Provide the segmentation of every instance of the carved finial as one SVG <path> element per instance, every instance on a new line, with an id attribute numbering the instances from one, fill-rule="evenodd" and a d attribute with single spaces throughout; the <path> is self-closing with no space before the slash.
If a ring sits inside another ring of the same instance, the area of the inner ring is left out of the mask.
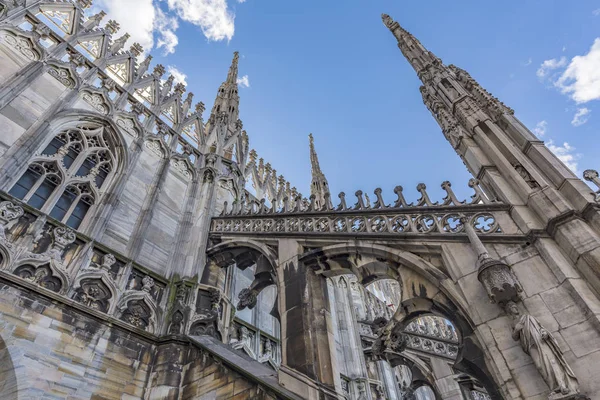
<path id="1" fill-rule="evenodd" d="M 111 34 L 115 34 L 119 31 L 120 27 L 120 24 L 112 19 L 108 21 L 105 27 Z"/>
<path id="2" fill-rule="evenodd" d="M 397 196 L 398 197 L 394 205 L 395 208 L 399 208 L 401 207 L 405 208 L 413 205 L 412 204 L 407 204 L 407 203 L 403 195 L 403 187 L 401 186 L 397 186 L 394 188 L 394 192 Z"/>
<path id="3" fill-rule="evenodd" d="M 377 199 L 373 206 L 374 209 L 384 208 L 388 208 L 389 206 L 384 204 L 384 201 L 382 197 L 382 190 L 381 188 L 377 188 L 374 190 L 374 194 L 375 194 Z"/>
<path id="4" fill-rule="evenodd" d="M 91 6 L 93 2 L 92 0 L 77 0 L 77 4 L 83 9 L 87 9 L 87 8 L 91 7 Z"/>
<path id="5" fill-rule="evenodd" d="M 158 78 L 160 78 L 166 72 L 165 68 L 162 64 L 158 64 L 154 67 L 153 74 L 154 76 Z"/>
<path id="6" fill-rule="evenodd" d="M 348 210 L 345 198 L 345 194 L 344 192 L 340 192 L 338 196 L 340 199 L 340 203 L 338 206 L 337 210 L 340 211 Z"/>
<path id="7" fill-rule="evenodd" d="M 424 183 L 420 183 L 417 185 L 417 189 L 421 194 L 421 198 L 417 201 L 417 206 L 431 206 L 439 204 L 437 203 L 432 203 L 426 191 L 426 186 Z"/>
<path id="8" fill-rule="evenodd" d="M 451 183 L 448 181 L 444 181 L 441 185 L 442 189 L 446 191 L 447 192 L 447 196 L 443 198 L 443 205 L 449 205 L 451 204 L 456 206 L 460 205 L 465 204 L 466 201 L 459 201 L 456 197 L 452 189 L 451 188 Z"/>
<path id="9" fill-rule="evenodd" d="M 139 43 L 135 42 L 130 48 L 130 52 L 137 57 L 141 55 L 143 52 L 143 48 Z"/>
<path id="10" fill-rule="evenodd" d="M 174 92 L 182 95 L 185 91 L 186 89 L 185 85 L 180 82 L 176 84 L 174 88 Z"/>
<path id="11" fill-rule="evenodd" d="M 200 102 L 196 104 L 195 109 L 196 113 L 202 115 L 205 110 L 205 106 L 203 102 Z"/>
<path id="12" fill-rule="evenodd" d="M 474 189 L 475 194 L 471 196 L 471 204 L 480 204 L 478 203 L 489 204 L 495 200 L 490 199 L 481 189 L 479 180 L 472 178 L 468 181 L 468 186 Z"/>
<path id="13" fill-rule="evenodd" d="M 391 28 L 394 22 L 392 18 L 387 14 L 383 13 L 381 16 L 383 22 L 386 27 Z"/>

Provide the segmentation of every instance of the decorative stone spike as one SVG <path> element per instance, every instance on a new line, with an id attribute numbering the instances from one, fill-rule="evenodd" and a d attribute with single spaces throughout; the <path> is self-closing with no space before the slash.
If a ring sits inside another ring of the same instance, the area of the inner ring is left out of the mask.
<path id="1" fill-rule="evenodd" d="M 381 188 L 377 188 L 374 190 L 374 194 L 375 194 L 377 199 L 373 205 L 373 208 L 376 209 L 384 208 L 388 208 L 389 206 L 384 204 L 384 201 L 382 197 L 382 190 Z"/>
<path id="2" fill-rule="evenodd" d="M 283 199 L 283 208 L 282 212 L 284 213 L 288 213 L 290 210 L 289 201 L 289 197 L 285 196 Z"/>
<path id="3" fill-rule="evenodd" d="M 296 198 L 296 203 L 293 211 L 296 212 L 301 212 L 302 210 L 302 197 L 301 195 L 297 195 Z"/>
<path id="4" fill-rule="evenodd" d="M 100 12 L 90 17 L 83 25 L 83 29 L 87 31 L 89 31 L 97 27 L 100 23 L 102 19 L 106 16 L 106 12 L 104 11 L 100 11 Z"/>
<path id="5" fill-rule="evenodd" d="M 362 198 L 363 193 L 360 189 L 355 192 L 355 196 L 357 197 L 357 202 L 354 207 L 355 210 L 362 210 L 366 208 L 364 203 L 363 196 Z"/>
<path id="6" fill-rule="evenodd" d="M 315 194 L 311 194 L 309 198 L 310 198 L 310 202 L 309 211 L 316 211 L 316 196 Z"/>
<path id="7" fill-rule="evenodd" d="M 401 208 L 399 207 L 405 208 L 413 205 L 412 204 L 407 204 L 407 203 L 403 195 L 403 187 L 401 186 L 396 186 L 394 189 L 394 193 L 397 195 L 397 199 L 394 205 L 395 208 Z"/>
<path id="8" fill-rule="evenodd" d="M 441 185 L 442 189 L 446 191 L 447 192 L 447 196 L 443 198 L 443 205 L 449 205 L 451 204 L 456 206 L 461 205 L 466 203 L 466 201 L 459 201 L 456 197 L 452 189 L 451 188 L 451 183 L 448 181 L 444 181 Z"/>
<path id="9" fill-rule="evenodd" d="M 169 75 L 169 76 L 162 86 L 161 97 L 164 98 L 169 94 L 172 88 L 174 81 L 174 77 L 173 75 Z"/>
<path id="10" fill-rule="evenodd" d="M 485 195 L 485 194 L 481 189 L 479 180 L 472 178 L 468 181 L 468 186 L 472 188 L 475 192 L 475 194 L 471 196 L 471 204 L 476 204 L 480 203 L 489 204 L 493 202 Z"/>
<path id="11" fill-rule="evenodd" d="M 265 200 L 263 197 L 260 201 L 259 210 L 258 209 L 258 214 L 262 214 L 264 213 L 265 205 Z"/>
<path id="12" fill-rule="evenodd" d="M 437 203 L 432 203 L 426 191 L 426 185 L 423 183 L 419 183 L 417 186 L 417 192 L 418 190 L 421 194 L 421 198 L 417 201 L 417 206 L 431 206 L 439 204 Z"/>
<path id="13" fill-rule="evenodd" d="M 323 211 L 332 211 L 333 209 L 334 208 L 331 200 L 331 196 L 329 192 L 326 192 L 324 195 L 325 202 Z"/>
<path id="14" fill-rule="evenodd" d="M 590 169 L 584 171 L 583 176 L 586 181 L 593 182 L 599 189 L 598 191 L 594 192 L 595 200 L 596 202 L 600 202 L 600 180 L 598 171 Z"/>
<path id="15" fill-rule="evenodd" d="M 150 55 L 148 55 L 144 60 L 138 67 L 136 71 L 138 77 L 140 77 L 144 75 L 147 71 L 149 67 L 151 61 L 153 57 Z"/>
<path id="16" fill-rule="evenodd" d="M 345 198 L 345 194 L 344 192 L 340 192 L 338 196 L 340 199 L 340 203 L 338 207 L 337 206 L 337 211 L 342 211 L 347 210 L 347 207 Z"/>

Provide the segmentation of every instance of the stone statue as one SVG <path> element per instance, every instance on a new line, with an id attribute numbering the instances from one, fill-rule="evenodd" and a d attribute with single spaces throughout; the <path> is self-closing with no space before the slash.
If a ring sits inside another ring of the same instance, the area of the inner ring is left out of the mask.
<path id="1" fill-rule="evenodd" d="M 584 399 L 586 397 L 579 394 L 578 387 L 579 389 L 578 381 L 573 371 L 567 363 L 561 350 L 556 340 L 552 334 L 544 328 L 536 318 L 528 314 L 521 314 L 517 306 L 514 302 L 508 302 L 506 306 L 506 311 L 513 320 L 513 331 L 512 335 L 514 340 L 519 341 L 524 351 L 531 357 L 540 373 L 552 391 L 549 399 L 555 400 L 562 399 Z"/>

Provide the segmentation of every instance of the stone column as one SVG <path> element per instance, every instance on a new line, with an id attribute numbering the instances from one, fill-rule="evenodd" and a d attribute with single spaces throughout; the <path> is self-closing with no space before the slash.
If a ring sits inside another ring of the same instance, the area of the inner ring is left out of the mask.
<path id="1" fill-rule="evenodd" d="M 281 317 L 282 361 L 279 378 L 281 384 L 306 399 L 343 399 L 335 351 L 335 344 L 326 279 L 318 275 L 309 267 L 298 260 L 303 248 L 294 239 L 281 239 L 279 243 L 279 263 L 277 272 L 279 283 L 279 304 Z"/>

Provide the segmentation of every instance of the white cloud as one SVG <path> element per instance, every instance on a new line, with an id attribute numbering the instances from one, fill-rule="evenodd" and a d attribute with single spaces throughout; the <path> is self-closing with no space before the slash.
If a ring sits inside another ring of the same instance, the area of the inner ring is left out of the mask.
<path id="1" fill-rule="evenodd" d="M 582 155 L 574 153 L 575 148 L 571 146 L 565 141 L 562 146 L 558 146 L 554 144 L 552 140 L 548 141 L 547 146 L 558 158 L 561 161 L 570 169 L 576 174 L 578 175 L 578 161 Z"/>
<path id="2" fill-rule="evenodd" d="M 131 36 L 127 43 L 127 48 L 134 42 L 140 43 L 147 53 L 155 47 L 163 49 L 163 56 L 173 53 L 180 40 L 175 33 L 179 26 L 180 19 L 200 27 L 204 35 L 210 40 L 231 40 L 234 34 L 234 16 L 228 9 L 227 0 L 96 0 L 89 13 L 94 14 L 102 10 L 106 11 L 105 21 L 112 19 L 118 22 L 121 28 L 117 36 L 127 33 Z M 165 11 L 161 10 L 159 3 L 166 4 L 169 9 Z"/>
<path id="3" fill-rule="evenodd" d="M 234 16 L 229 10 L 225 0 L 166 0 L 170 10 L 174 10 L 181 19 L 191 23 L 200 27 L 204 35 L 210 40 L 231 40 L 234 34 Z"/>
<path id="4" fill-rule="evenodd" d="M 240 78 L 237 79 L 237 84 L 241 86 L 242 87 L 250 87 L 250 84 L 248 75 L 245 75 Z"/>
<path id="5" fill-rule="evenodd" d="M 568 60 L 564 56 L 559 59 L 553 59 L 545 60 L 541 65 L 535 74 L 540 78 L 544 78 L 553 70 L 566 66 Z"/>
<path id="6" fill-rule="evenodd" d="M 578 108 L 576 112 L 571 123 L 574 126 L 580 126 L 586 123 L 588 120 L 590 116 L 588 115 L 592 112 L 591 111 L 590 109 L 583 107 L 585 108 Z"/>
<path id="7" fill-rule="evenodd" d="M 591 13 L 595 16 L 600 16 L 600 8 L 595 10 Z"/>
<path id="8" fill-rule="evenodd" d="M 569 94 L 574 101 L 578 103 L 585 103 L 594 100 L 600 99 L 600 38 L 596 38 L 588 53 L 582 56 L 575 56 L 566 69 L 554 84 L 565 94 Z"/>
<path id="9" fill-rule="evenodd" d="M 530 58 L 522 65 L 527 66 L 528 66 L 532 64 L 532 58 Z"/>
<path id="10" fill-rule="evenodd" d="M 538 122 L 533 130 L 533 132 L 537 135 L 535 136 L 541 137 L 545 135 L 547 130 L 547 121 L 543 120 L 543 121 Z"/>
<path id="11" fill-rule="evenodd" d="M 157 12 L 152 0 L 138 0 L 134 1 L 114 0 L 96 0 L 93 7 L 90 11 L 93 15 L 100 10 L 104 10 L 107 14 L 103 21 L 104 22 L 112 19 L 119 23 L 121 28 L 116 37 L 118 37 L 128 32 L 131 36 L 127 43 L 128 46 L 135 42 L 141 43 L 147 53 L 153 47 L 154 43 L 153 33 Z"/>
<path id="12" fill-rule="evenodd" d="M 179 41 L 175 31 L 179 26 L 177 18 L 167 16 L 157 7 L 157 17 L 155 21 L 154 27 L 159 37 L 157 43 L 157 48 L 163 48 L 163 55 L 171 54 L 175 52 L 175 48 Z"/>
<path id="13" fill-rule="evenodd" d="M 175 66 L 169 65 L 168 64 L 167 69 L 168 74 L 172 75 L 174 78 L 175 83 L 181 83 L 187 86 L 187 81 L 186 83 L 187 76 L 186 74 L 178 70 Z"/>

